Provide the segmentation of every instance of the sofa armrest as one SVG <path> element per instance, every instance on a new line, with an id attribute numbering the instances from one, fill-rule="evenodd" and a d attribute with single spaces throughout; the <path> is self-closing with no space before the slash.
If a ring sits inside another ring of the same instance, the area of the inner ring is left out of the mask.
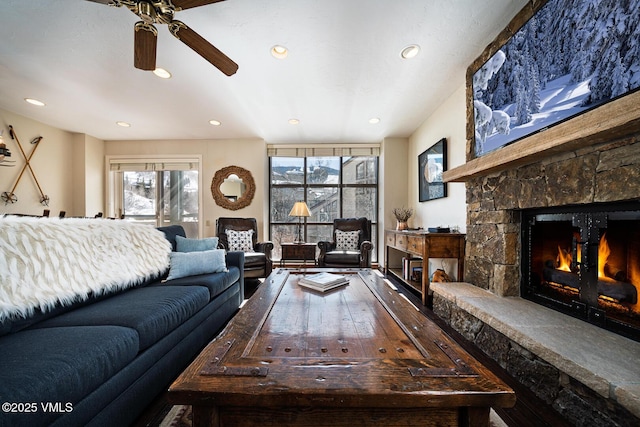
<path id="1" fill-rule="evenodd" d="M 360 268 L 371 268 L 371 255 L 373 247 L 372 242 L 368 241 L 362 241 L 360 248 Z"/>
<path id="2" fill-rule="evenodd" d="M 322 266 L 326 265 L 324 261 L 326 253 L 334 249 L 336 245 L 335 242 L 323 241 L 321 241 L 317 243 L 317 244 L 320 249 L 317 262 L 318 266 Z"/>
<path id="3" fill-rule="evenodd" d="M 258 252 L 264 253 L 266 256 L 267 262 L 271 262 L 272 258 L 272 251 L 274 247 L 274 245 L 271 241 L 268 241 L 264 242 L 260 242 L 256 243 L 254 250 Z"/>
<path id="4" fill-rule="evenodd" d="M 333 242 L 325 241 L 321 241 L 317 243 L 317 244 L 320 249 L 321 252 L 327 252 L 335 249 L 337 243 Z"/>
<path id="5" fill-rule="evenodd" d="M 226 262 L 227 266 L 233 266 L 238 267 L 241 271 L 244 270 L 244 260 L 245 256 L 244 252 L 240 251 L 230 251 L 226 253 Z"/>
<path id="6" fill-rule="evenodd" d="M 241 296 L 242 300 L 244 300 L 244 262 L 245 256 L 244 252 L 240 251 L 229 251 L 226 255 L 226 261 L 227 267 L 232 266 L 239 268 L 240 275 L 239 279 Z"/>

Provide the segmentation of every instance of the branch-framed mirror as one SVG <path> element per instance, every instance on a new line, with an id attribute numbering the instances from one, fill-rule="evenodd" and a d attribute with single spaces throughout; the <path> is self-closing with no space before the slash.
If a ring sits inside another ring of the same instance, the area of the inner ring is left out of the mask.
<path id="1" fill-rule="evenodd" d="M 249 206 L 255 194 L 255 182 L 249 170 L 236 166 L 228 166 L 216 171 L 212 180 L 211 190 L 214 201 L 217 205 L 230 210 L 237 210 Z"/>

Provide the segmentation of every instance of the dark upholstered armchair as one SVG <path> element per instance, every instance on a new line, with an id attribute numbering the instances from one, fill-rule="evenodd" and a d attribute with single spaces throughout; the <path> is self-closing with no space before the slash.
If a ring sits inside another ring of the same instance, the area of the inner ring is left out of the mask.
<path id="1" fill-rule="evenodd" d="M 271 253 L 274 246 L 272 242 L 258 242 L 258 230 L 256 218 L 241 218 L 221 217 L 216 220 L 217 235 L 219 239 L 219 245 L 228 251 L 241 250 L 245 253 L 244 278 L 259 278 L 266 277 L 272 272 L 272 262 Z"/>
<path id="2" fill-rule="evenodd" d="M 333 230 L 333 242 L 322 241 L 318 243 L 320 249 L 320 253 L 318 259 L 318 266 L 323 267 L 357 267 L 366 268 L 371 267 L 371 255 L 373 246 L 371 242 L 371 221 L 366 218 L 363 217 L 359 218 L 344 218 L 334 219 Z"/>

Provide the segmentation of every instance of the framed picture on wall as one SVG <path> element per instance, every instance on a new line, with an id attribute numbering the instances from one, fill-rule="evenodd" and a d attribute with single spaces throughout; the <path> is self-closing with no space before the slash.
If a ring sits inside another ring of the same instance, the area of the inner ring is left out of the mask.
<path id="1" fill-rule="evenodd" d="M 447 170 L 447 155 L 446 138 L 443 138 L 418 156 L 419 201 L 422 202 L 445 197 L 447 196 L 447 185 L 443 180 L 443 172 Z"/>

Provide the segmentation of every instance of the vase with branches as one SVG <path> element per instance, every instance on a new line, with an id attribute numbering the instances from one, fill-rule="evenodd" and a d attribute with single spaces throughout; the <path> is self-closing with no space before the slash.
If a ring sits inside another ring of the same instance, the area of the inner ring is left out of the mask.
<path id="1" fill-rule="evenodd" d="M 408 229 L 408 224 L 407 222 L 415 211 L 411 208 L 400 207 L 402 208 L 395 208 L 392 210 L 393 214 L 397 221 L 396 230 L 404 230 Z"/>

